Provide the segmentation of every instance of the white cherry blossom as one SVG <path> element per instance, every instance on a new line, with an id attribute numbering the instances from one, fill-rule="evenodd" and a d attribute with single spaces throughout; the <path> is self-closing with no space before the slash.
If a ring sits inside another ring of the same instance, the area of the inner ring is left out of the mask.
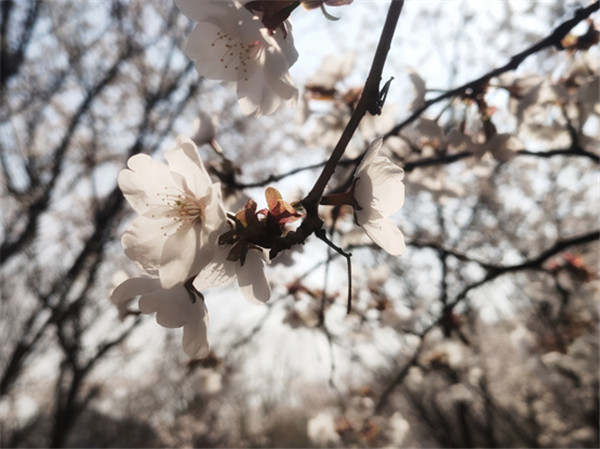
<path id="1" fill-rule="evenodd" d="M 356 172 L 353 193 L 356 204 L 355 209 L 355 216 L 357 224 L 361 226 L 372 240 L 382 248 L 392 255 L 402 255 L 405 250 L 404 236 L 393 221 L 388 217 L 403 207 L 404 199 L 403 169 L 392 163 L 387 157 L 379 156 L 379 151 L 382 146 L 383 141 L 380 137 L 372 143 Z"/>
<path id="2" fill-rule="evenodd" d="M 114 289 L 111 295 L 112 302 L 116 305 L 119 310 L 139 296 L 139 308 L 142 313 L 147 314 L 156 313 L 156 322 L 165 328 L 176 328 L 183 327 L 183 349 L 190 358 L 205 358 L 209 352 L 209 345 L 207 336 L 208 316 L 203 296 L 199 293 L 187 288 L 182 284 L 178 284 L 173 287 L 166 289 L 161 286 L 161 282 L 157 277 L 145 276 L 140 276 L 127 279 Z"/>
<path id="3" fill-rule="evenodd" d="M 139 215 L 131 224 L 122 237 L 122 243 L 129 258 L 140 263 L 147 270 L 157 270 L 163 287 L 170 288 L 187 280 L 198 273 L 211 259 L 217 248 L 218 235 L 226 229 L 226 218 L 222 203 L 220 184 L 212 182 L 198 155 L 196 147 L 189 137 L 179 136 L 176 145 L 165 153 L 168 166 L 142 154 L 131 157 L 128 162 L 128 168 L 121 171 L 118 178 L 119 187 L 130 204 Z"/>
<path id="4" fill-rule="evenodd" d="M 196 62 L 196 68 L 199 74 L 207 78 L 237 83 L 237 96 L 242 111 L 245 115 L 256 116 L 271 114 L 286 102 L 295 102 L 298 93 L 287 70 L 295 63 L 298 56 L 294 46 L 290 22 L 284 22 L 285 30 L 281 29 L 271 32 L 264 26 L 259 18 L 246 9 L 238 1 L 224 0 L 201 1 L 193 0 L 176 0 L 176 5 L 187 16 L 198 23 L 190 34 L 184 49 L 186 55 Z"/>

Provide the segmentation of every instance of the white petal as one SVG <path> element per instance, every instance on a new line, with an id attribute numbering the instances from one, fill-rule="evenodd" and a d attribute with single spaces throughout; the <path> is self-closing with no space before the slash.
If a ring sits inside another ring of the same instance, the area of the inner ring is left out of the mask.
<path id="1" fill-rule="evenodd" d="M 204 230 L 210 233 L 214 232 L 218 232 L 218 235 L 214 237 L 214 244 L 218 240 L 218 236 L 224 233 L 228 230 L 226 214 L 222 200 L 221 183 L 215 183 L 210 187 L 204 200 L 205 202 L 205 211 L 203 227 Z"/>
<path id="2" fill-rule="evenodd" d="M 248 42 L 241 42 L 239 34 L 230 33 L 218 26 L 210 23 L 203 22 L 198 24 L 191 32 L 184 48 L 186 55 L 196 62 L 196 69 L 200 75 L 210 79 L 229 81 L 236 81 L 253 75 L 257 67 L 256 52 L 261 51 L 259 47 L 252 48 L 248 47 L 255 42 L 259 36 Z"/>
<path id="3" fill-rule="evenodd" d="M 371 143 L 361 163 L 356 171 L 356 176 L 359 176 L 362 171 L 371 164 L 372 160 L 378 156 L 378 153 L 382 146 L 383 142 L 383 138 L 378 138 Z"/>
<path id="4" fill-rule="evenodd" d="M 374 242 L 391 255 L 400 255 L 404 253 L 405 247 L 404 236 L 393 221 L 387 218 L 383 218 L 378 220 L 368 222 L 362 225 L 363 228 L 367 234 Z"/>
<path id="5" fill-rule="evenodd" d="M 292 26 L 291 21 L 287 20 L 283 23 L 287 31 L 287 37 L 279 30 L 272 36 L 267 36 L 274 40 L 286 59 L 287 65 L 286 71 L 287 73 L 287 68 L 291 67 L 298 59 L 298 53 L 295 48 L 294 43 L 292 30 Z M 343 59 L 347 60 L 346 58 Z"/>
<path id="6" fill-rule="evenodd" d="M 199 299 L 194 305 L 188 323 L 184 325 L 182 342 L 185 353 L 190 357 L 196 359 L 200 359 L 206 357 L 209 352 L 209 345 L 207 332 L 209 319 L 204 300 Z"/>
<path id="7" fill-rule="evenodd" d="M 160 227 L 171 224 L 168 218 L 154 219 L 143 216 L 137 216 L 123 235 L 121 240 L 126 256 L 132 260 L 138 262 L 145 267 L 157 267 L 162 261 L 163 244 L 165 239 L 165 231 Z"/>
<path id="8" fill-rule="evenodd" d="M 114 289 L 111 295 L 111 299 L 114 304 L 118 304 L 124 302 L 134 299 L 136 296 L 148 293 L 160 288 L 160 282 L 157 278 L 143 277 L 132 277 L 123 282 Z"/>
<path id="9" fill-rule="evenodd" d="M 203 268 L 193 281 L 193 285 L 198 291 L 202 291 L 211 288 L 223 287 L 231 283 L 235 278 L 235 269 L 233 264 L 226 261 L 227 255 L 231 247 L 220 247 L 215 253 L 212 261 Z"/>
<path id="10" fill-rule="evenodd" d="M 383 142 L 381 138 L 375 140 L 369 148 L 357 170 L 355 176 L 357 180 L 355 185 L 354 196 L 358 204 L 363 209 L 361 213 L 362 219 L 371 220 L 377 218 L 378 213 L 382 216 L 389 216 L 401 208 L 404 202 L 404 186 L 402 181 L 404 176 L 403 169 L 394 164 L 387 158 L 378 154 Z"/>
<path id="11" fill-rule="evenodd" d="M 270 88 L 266 79 L 264 70 L 256 70 L 254 74 L 248 78 L 239 81 L 237 85 L 237 91 L 238 101 L 243 114 L 249 116 L 256 117 L 264 115 L 268 115 L 278 109 L 282 102 L 281 98 Z"/>
<path id="12" fill-rule="evenodd" d="M 298 93 L 292 82 L 288 72 L 289 68 L 297 58 L 297 53 L 294 48 L 291 34 L 288 34 L 287 38 L 283 39 L 283 33 L 277 32 L 274 37 L 270 36 L 268 30 L 261 28 L 260 32 L 264 43 L 257 62 L 261 66 L 250 76 L 240 77 L 237 89 L 238 98 L 242 112 L 246 115 L 258 116 L 271 114 L 276 110 L 286 101 L 295 101 Z M 284 45 L 282 49 L 280 42 Z"/>
<path id="13" fill-rule="evenodd" d="M 182 284 L 170 289 L 159 289 L 142 296 L 139 303 L 139 307 L 142 312 L 146 314 L 157 313 L 156 319 L 157 323 L 166 328 L 174 328 L 181 327 L 189 322 L 195 304 L 194 302 L 202 301 L 202 298 L 189 292 Z"/>
<path id="14" fill-rule="evenodd" d="M 288 72 L 276 77 L 266 66 L 266 72 L 267 84 L 271 91 L 280 98 L 282 103 L 286 103 L 293 107 L 298 97 L 298 89 L 293 84 L 293 82 Z"/>
<path id="15" fill-rule="evenodd" d="M 182 175 L 185 181 L 185 185 L 188 191 L 193 193 L 197 199 L 205 195 L 208 188 L 212 183 L 209 175 L 199 157 L 196 146 L 189 137 L 181 135 L 177 139 L 176 145 L 165 153 L 165 158 L 168 162 L 170 170 Z"/>
<path id="16" fill-rule="evenodd" d="M 366 169 L 372 184 L 373 206 L 381 211 L 384 217 L 391 215 L 397 211 L 403 206 L 405 196 L 403 180 L 404 174 L 403 169 L 392 163 L 386 157 L 378 157 L 373 162 L 371 166 Z"/>
<path id="17" fill-rule="evenodd" d="M 412 113 L 423 106 L 425 102 L 426 86 L 425 81 L 413 70 L 409 70 L 409 76 L 412 83 L 415 89 L 415 96 L 409 108 Z"/>
<path id="18" fill-rule="evenodd" d="M 159 193 L 163 193 L 165 186 L 172 186 L 174 183 L 170 171 L 166 165 L 155 161 L 147 155 L 143 154 L 137 154 L 128 159 L 128 165 L 129 169 L 125 169 L 120 172 L 118 178 L 118 183 L 120 188 L 127 200 L 135 211 L 140 214 L 143 214 L 156 203 L 156 198 Z"/>
<path id="19" fill-rule="evenodd" d="M 207 21 L 209 22 L 221 19 L 229 15 L 234 14 L 237 9 L 236 3 L 232 1 L 225 1 L 219 0 L 213 1 L 201 0 L 175 0 L 175 3 L 179 10 L 189 18 L 195 21 L 202 22 Z"/>
<path id="20" fill-rule="evenodd" d="M 360 226 L 364 226 L 366 223 L 375 221 L 384 218 L 380 211 L 370 205 L 359 210 L 355 210 L 356 223 Z"/>
<path id="21" fill-rule="evenodd" d="M 170 288 L 179 283 L 183 283 L 198 272 L 201 268 L 200 261 L 196 260 L 196 256 L 199 249 L 197 230 L 187 230 L 183 229 L 168 237 L 164 242 L 160 262 L 158 263 L 161 282 L 164 288 Z"/>
<path id="22" fill-rule="evenodd" d="M 250 250 L 247 255 L 243 267 L 239 262 L 235 262 L 235 267 L 239 286 L 246 299 L 251 303 L 256 304 L 264 304 L 270 297 L 270 287 L 264 272 L 263 261 L 260 255 L 257 251 Z"/>
<path id="23" fill-rule="evenodd" d="M 264 70 L 257 70 L 253 76 L 246 80 L 239 80 L 237 88 L 237 94 L 240 107 L 243 113 L 248 116 L 256 117 L 264 115 L 269 115 L 274 112 L 286 102 L 292 103 L 296 101 L 298 95 L 298 91 L 292 84 L 291 79 L 288 74 L 279 77 L 275 77 Z"/>

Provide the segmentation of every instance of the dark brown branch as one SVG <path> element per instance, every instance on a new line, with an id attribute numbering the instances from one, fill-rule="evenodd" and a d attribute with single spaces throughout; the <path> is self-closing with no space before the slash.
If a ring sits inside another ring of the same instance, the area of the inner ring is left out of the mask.
<path id="1" fill-rule="evenodd" d="M 596 164 L 600 164 L 600 156 L 594 153 L 587 151 L 581 147 L 577 147 L 573 149 L 557 149 L 545 151 L 536 152 L 527 150 L 521 150 L 517 152 L 518 155 L 523 156 L 531 156 L 543 158 L 550 158 L 554 156 L 575 156 L 584 157 L 588 158 Z"/>
<path id="2" fill-rule="evenodd" d="M 0 27 L 1 48 L 0 55 L 0 97 L 4 96 L 4 90 L 9 79 L 18 73 L 23 62 L 28 45 L 29 46 L 35 25 L 39 16 L 40 7 L 42 2 L 38 0 L 30 4 L 24 23 L 21 29 L 22 30 L 17 47 L 13 52 L 9 47 L 8 36 L 8 28 L 11 22 L 12 9 L 15 5 L 14 1 L 3 1 L 1 7 L 2 19 Z"/>
<path id="3" fill-rule="evenodd" d="M 362 118 L 370 108 L 379 101 L 379 86 L 383 69 L 395 30 L 403 5 L 403 0 L 392 0 L 374 57 L 370 72 L 368 76 L 360 99 L 330 158 L 327 162 L 320 176 L 307 196 L 302 200 L 302 204 L 307 214 L 301 225 L 295 232 L 291 232 L 273 244 L 270 253 L 270 258 L 274 258 L 281 250 L 288 249 L 297 244 L 303 243 L 312 233 L 321 228 L 323 223 L 318 214 L 318 206 L 324 191 L 347 147 Z"/>
<path id="4" fill-rule="evenodd" d="M 453 308 L 466 297 L 470 291 L 483 285 L 491 281 L 504 274 L 526 270 L 543 270 L 543 264 L 550 258 L 560 253 L 573 246 L 594 242 L 600 240 L 600 231 L 593 231 L 582 235 L 566 239 L 559 240 L 551 247 L 545 250 L 536 257 L 519 264 L 504 266 L 498 266 L 487 264 L 481 264 L 487 271 L 486 276 L 482 279 L 465 287 L 457 296 L 455 300 L 447 307 Z"/>
<path id="5" fill-rule="evenodd" d="M 373 105 L 379 102 L 379 87 L 381 79 L 381 75 L 388 54 L 399 17 L 404 3 L 403 0 L 392 0 L 375 54 L 373 62 L 360 99 L 330 158 L 312 189 L 303 201 L 306 210 L 316 209 L 327 185 L 358 126 L 362 118 Z"/>
<path id="6" fill-rule="evenodd" d="M 287 172 L 276 175 L 270 175 L 266 178 L 261 180 L 245 183 L 234 180 L 232 182 L 227 180 L 223 174 L 216 173 L 219 178 L 227 185 L 236 189 L 240 189 L 262 187 L 302 172 L 317 169 L 325 166 L 326 161 L 321 162 L 293 169 Z M 410 172 L 417 168 L 450 164 L 474 156 L 469 152 L 465 151 L 457 153 L 423 158 L 402 163 L 405 172 Z M 545 151 L 518 150 L 517 156 L 524 156 L 537 157 L 547 159 L 557 156 L 576 157 L 582 157 L 587 158 L 597 164 L 600 164 L 600 156 L 594 153 L 587 151 L 582 148 L 576 149 L 564 148 Z M 350 159 L 343 159 L 338 162 L 338 167 L 346 167 L 358 164 L 362 158 L 362 153 L 360 156 Z"/>

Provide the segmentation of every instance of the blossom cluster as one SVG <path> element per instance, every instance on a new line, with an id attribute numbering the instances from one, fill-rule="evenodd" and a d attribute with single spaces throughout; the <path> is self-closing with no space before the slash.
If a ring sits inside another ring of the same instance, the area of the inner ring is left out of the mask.
<path id="1" fill-rule="evenodd" d="M 270 291 L 263 269 L 263 251 L 257 246 L 249 247 L 238 241 L 235 245 L 219 245 L 220 237 L 231 230 L 222 201 L 220 183 L 213 183 L 198 155 L 196 146 L 190 138 L 181 135 L 174 146 L 164 154 L 168 165 L 162 164 L 143 154 L 132 156 L 128 162 L 128 168 L 121 171 L 118 180 L 119 186 L 126 199 L 138 215 L 121 238 L 127 257 L 139 264 L 145 272 L 140 276 L 128 278 L 112 291 L 112 301 L 122 308 L 140 295 L 139 308 L 142 313 L 157 313 L 157 323 L 169 328 L 184 327 L 183 343 L 184 350 L 190 357 L 201 358 L 208 354 L 207 330 L 208 316 L 201 291 L 209 288 L 229 285 L 235 278 L 244 296 L 253 303 L 264 303 L 269 299 Z M 232 256 L 232 248 L 241 248 L 239 257 Z"/>
<path id="2" fill-rule="evenodd" d="M 133 155 L 117 178 L 121 191 L 137 215 L 121 238 L 125 255 L 140 266 L 142 274 L 123 280 L 112 292 L 111 297 L 122 318 L 127 314 L 131 303 L 138 298 L 140 313 L 156 314 L 157 323 L 168 328 L 183 328 L 183 349 L 191 358 L 203 358 L 209 354 L 208 334 L 208 314 L 203 293 L 212 288 L 225 286 L 236 280 L 244 297 L 253 304 L 263 304 L 269 300 L 271 292 L 264 270 L 267 249 L 274 249 L 290 230 L 288 224 L 305 217 L 302 202 L 287 203 L 276 189 L 268 187 L 265 193 L 267 208 L 260 209 L 252 198 L 236 213 L 226 212 L 222 197 L 221 184 L 213 181 L 200 158 L 195 143 L 209 143 L 217 150 L 216 131 L 209 117 L 201 117 L 194 139 L 179 135 L 174 146 L 164 153 L 166 164 L 156 161 L 146 154 Z M 297 93 L 287 71 L 298 57 L 293 45 L 288 11 L 281 6 L 287 2 L 253 1 L 249 2 L 176 0 L 178 8 L 197 23 L 189 37 L 184 51 L 195 61 L 198 72 L 205 77 L 236 82 L 239 104 L 244 113 L 254 116 L 273 113 L 281 104 L 295 100 Z M 403 206 L 404 198 L 403 170 L 380 155 L 383 139 L 376 139 L 370 146 L 356 172 L 351 190 L 343 194 L 322 196 L 321 205 L 352 206 L 355 221 L 373 241 L 392 255 L 400 255 L 405 251 L 404 236 L 389 217 Z M 349 4 L 350 0 L 301 1 L 306 10 Z"/>
<path id="3" fill-rule="evenodd" d="M 137 215 L 122 237 L 125 254 L 145 271 L 142 275 L 126 279 L 112 291 L 112 299 L 122 312 L 136 297 L 140 297 L 139 308 L 142 313 L 156 313 L 157 322 L 167 328 L 183 327 L 183 348 L 191 358 L 204 358 L 209 352 L 207 333 L 208 316 L 202 292 L 210 288 L 226 286 L 236 279 L 242 294 L 250 303 L 263 304 L 270 298 L 270 287 L 264 272 L 265 252 L 273 240 L 285 234 L 287 224 L 302 217 L 299 205 L 286 203 L 276 189 L 269 187 L 266 191 L 267 208 L 258 210 L 256 202 L 250 199 L 244 208 L 235 214 L 225 213 L 220 183 L 213 183 L 198 154 L 196 146 L 189 137 L 180 136 L 174 146 L 165 153 L 166 165 L 144 154 L 133 155 L 128 162 L 128 168 L 121 171 L 118 179 L 119 187 Z M 356 172 L 352 190 L 341 196 L 323 197 L 323 204 L 348 204 L 354 208 L 355 220 L 373 241 L 392 255 L 402 254 L 405 248 L 403 235 L 389 217 L 402 206 L 404 197 L 403 170 L 379 154 L 383 139 L 377 139 L 370 147 Z"/>

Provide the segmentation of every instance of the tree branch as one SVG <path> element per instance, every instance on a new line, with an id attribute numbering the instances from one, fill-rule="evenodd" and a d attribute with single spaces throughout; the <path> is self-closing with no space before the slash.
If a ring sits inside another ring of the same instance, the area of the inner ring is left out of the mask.
<path id="1" fill-rule="evenodd" d="M 307 214 L 301 225 L 295 232 L 291 232 L 274 243 L 270 251 L 270 259 L 274 258 L 281 250 L 288 249 L 294 245 L 302 243 L 315 231 L 321 228 L 323 223 L 318 214 L 318 208 L 320 200 L 327 185 L 347 147 L 350 140 L 366 112 L 379 102 L 379 86 L 383 69 L 395 30 L 404 2 L 403 0 L 392 0 L 380 38 L 373 62 L 360 99 L 347 125 L 316 183 L 306 197 L 302 200 L 302 204 Z"/>
<path id="2" fill-rule="evenodd" d="M 418 118 L 426 110 L 431 106 L 443 100 L 457 96 L 469 91 L 478 90 L 492 78 L 496 77 L 506 72 L 517 69 L 520 64 L 528 57 L 548 47 L 554 47 L 560 50 L 564 49 L 561 42 L 564 38 L 575 26 L 595 12 L 600 9 L 600 1 L 597 1 L 587 7 L 576 10 L 574 17 L 555 28 L 552 33 L 542 40 L 525 50 L 513 56 L 508 63 L 485 74 L 474 80 L 442 94 L 432 99 L 425 101 L 423 106 L 415 111 L 412 115 L 389 131 L 384 137 L 384 139 L 398 134 L 401 129 Z"/>

